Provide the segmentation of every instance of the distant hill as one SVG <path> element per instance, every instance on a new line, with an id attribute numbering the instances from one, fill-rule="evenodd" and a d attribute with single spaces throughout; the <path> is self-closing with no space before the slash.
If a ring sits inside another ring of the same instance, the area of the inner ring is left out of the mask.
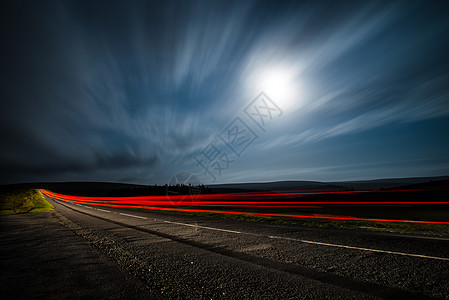
<path id="1" fill-rule="evenodd" d="M 435 181 L 433 180 L 422 183 L 413 184 L 401 186 L 397 186 L 391 189 L 419 189 L 436 188 L 449 187 L 449 179 L 444 179 L 446 180 L 439 180 Z"/>
<path id="2" fill-rule="evenodd" d="M 435 182 L 443 180 L 449 180 L 449 176 L 442 176 L 438 177 L 427 177 L 405 178 L 378 179 L 374 180 L 349 181 L 331 182 L 305 181 L 285 181 L 273 182 L 251 183 L 220 184 L 216 185 L 207 185 L 214 190 L 224 189 L 227 190 L 252 190 L 279 191 L 294 190 L 317 191 L 326 191 L 357 190 L 374 190 L 391 188 L 405 186 L 415 184 L 426 184 L 430 182 Z"/>
<path id="3" fill-rule="evenodd" d="M 35 188 L 47 189 L 53 192 L 58 193 L 79 196 L 107 196 L 112 190 L 121 189 L 128 189 L 140 187 L 143 185 L 121 183 L 105 182 L 38 182 L 36 183 L 29 183 L 13 184 L 12 186 L 28 187 Z"/>
<path id="4" fill-rule="evenodd" d="M 379 179 L 373 180 L 351 181 L 347 181 L 335 182 L 331 183 L 341 185 L 358 190 L 371 190 L 386 189 L 417 184 L 425 184 L 434 181 L 448 180 L 449 176 L 440 176 L 438 177 L 423 177 L 401 178 Z"/>
<path id="5" fill-rule="evenodd" d="M 251 183 L 238 183 L 226 184 L 206 185 L 207 192 L 217 193 L 271 191 L 329 191 L 362 190 L 373 190 L 397 188 L 422 188 L 436 186 L 449 186 L 449 176 L 441 176 L 439 177 L 394 178 L 388 179 L 384 179 L 353 181 L 328 182 L 308 181 L 286 181 Z M 155 190 L 154 186 L 133 184 L 106 182 L 36 182 L 34 183 L 25 183 L 9 185 L 10 186 L 41 188 L 47 189 L 57 193 L 84 196 L 113 196 L 118 195 L 117 192 L 130 191 L 130 193 L 122 195 L 130 196 L 137 193 L 141 196 L 143 191 L 150 191 Z M 163 186 L 158 186 L 158 190 Z"/>
<path id="6" fill-rule="evenodd" d="M 225 184 L 213 185 L 207 185 L 215 191 L 223 190 L 236 192 L 241 191 L 249 191 L 247 190 L 256 191 L 291 191 L 295 190 L 316 191 L 334 191 L 347 190 L 348 187 L 341 185 L 322 182 L 312 181 L 281 181 L 277 182 L 248 183 Z"/>

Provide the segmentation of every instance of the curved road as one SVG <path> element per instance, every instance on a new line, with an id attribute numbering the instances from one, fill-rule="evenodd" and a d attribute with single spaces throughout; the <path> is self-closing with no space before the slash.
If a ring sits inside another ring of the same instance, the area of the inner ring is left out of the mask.
<path id="1" fill-rule="evenodd" d="M 438 298 L 449 299 L 449 239 L 404 236 L 334 229 L 316 229 L 291 226 L 276 226 L 267 224 L 149 212 L 112 208 L 91 207 L 45 198 L 54 205 L 62 223 L 95 246 L 142 282 L 151 294 L 171 298 L 241 298 L 360 299 L 409 299 Z"/>

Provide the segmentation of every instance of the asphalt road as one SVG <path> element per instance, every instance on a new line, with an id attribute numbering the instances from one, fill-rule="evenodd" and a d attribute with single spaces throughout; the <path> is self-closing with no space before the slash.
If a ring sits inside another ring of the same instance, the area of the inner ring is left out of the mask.
<path id="1" fill-rule="evenodd" d="M 331 229 L 316 229 L 291 226 L 276 226 L 267 224 L 149 212 L 112 208 L 90 207 L 47 199 L 55 206 L 60 222 L 99 250 L 108 259 L 116 263 L 120 270 L 128 272 L 138 282 L 144 285 L 150 297 L 187 298 L 218 298 L 241 299 L 245 298 L 290 299 L 407 299 L 438 298 L 449 299 L 449 240 L 420 237 L 412 237 L 356 231 Z"/>

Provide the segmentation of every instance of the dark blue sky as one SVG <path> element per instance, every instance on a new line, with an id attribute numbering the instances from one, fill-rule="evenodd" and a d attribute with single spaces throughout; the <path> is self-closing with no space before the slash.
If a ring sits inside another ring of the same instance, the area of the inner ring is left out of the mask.
<path id="1" fill-rule="evenodd" d="M 395 177 L 449 175 L 449 8 L 446 1 L 121 1 L 78 1 L 3 1 L 1 5 L 1 76 L 0 131 L 2 143 L 0 151 L 0 183 L 32 181 L 111 181 L 163 184 L 179 172 L 195 173 L 203 183 L 212 183 L 288 180 L 313 180 L 330 181 Z"/>

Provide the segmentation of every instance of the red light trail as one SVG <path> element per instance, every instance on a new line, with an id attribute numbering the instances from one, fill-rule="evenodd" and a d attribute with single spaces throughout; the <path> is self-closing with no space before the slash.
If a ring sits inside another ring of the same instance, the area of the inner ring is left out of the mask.
<path id="1" fill-rule="evenodd" d="M 292 192 L 270 193 L 265 192 L 243 193 L 211 194 L 207 194 L 195 195 L 193 200 L 189 195 L 159 196 L 117 197 L 88 197 L 64 195 L 55 193 L 43 189 L 39 189 L 43 194 L 61 201 L 98 206 L 145 209 L 169 211 L 198 212 L 227 214 L 246 215 L 298 218 L 336 220 L 365 221 L 407 223 L 442 224 L 449 224 L 449 222 L 433 221 L 403 220 L 376 218 L 363 218 L 348 216 L 340 216 L 313 214 L 314 215 L 304 215 L 234 211 L 203 209 L 192 208 L 190 207 L 256 208 L 319 208 L 323 205 L 367 205 L 371 206 L 400 205 L 419 205 L 442 204 L 449 204 L 447 201 L 371 201 L 284 201 L 294 198 L 311 195 L 320 195 L 370 193 L 427 191 L 430 189 L 421 189 L 378 191 L 354 191 L 332 192 Z M 273 199 L 283 199 L 283 201 L 266 201 Z M 188 206 L 189 208 L 182 208 L 177 206 Z"/>

